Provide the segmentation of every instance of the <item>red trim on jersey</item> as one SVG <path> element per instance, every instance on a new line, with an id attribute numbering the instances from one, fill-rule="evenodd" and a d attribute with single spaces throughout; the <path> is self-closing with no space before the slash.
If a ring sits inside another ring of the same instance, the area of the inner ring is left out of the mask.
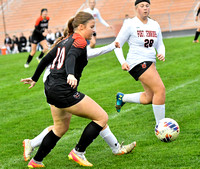
<path id="1" fill-rule="evenodd" d="M 43 20 L 42 16 L 40 16 L 36 21 L 35 26 L 38 26 L 41 21 Z"/>
<path id="2" fill-rule="evenodd" d="M 86 42 L 85 38 L 83 38 L 80 34 L 74 33 L 72 37 L 74 39 L 75 39 L 73 43 L 73 46 L 77 48 L 82 48 L 83 49 L 87 46 L 87 42 Z"/>
<path id="3" fill-rule="evenodd" d="M 42 16 L 38 17 L 38 19 L 36 21 L 35 26 L 38 26 L 41 21 L 43 20 Z M 49 20 L 51 18 L 47 16 L 46 19 L 47 20 Z"/>

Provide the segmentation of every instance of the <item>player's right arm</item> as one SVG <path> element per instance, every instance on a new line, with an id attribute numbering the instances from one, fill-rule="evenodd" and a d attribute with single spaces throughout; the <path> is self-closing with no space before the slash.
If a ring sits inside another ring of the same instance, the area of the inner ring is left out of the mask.
<path id="1" fill-rule="evenodd" d="M 57 55 L 51 53 L 54 52 L 56 49 L 55 48 L 51 50 L 41 61 L 38 65 L 35 71 L 33 76 L 32 77 L 32 78 L 21 79 L 21 82 L 24 82 L 24 84 L 30 84 L 31 86 L 29 88 L 35 87 L 34 86 L 38 80 L 40 76 L 44 70 L 49 64 L 53 62 L 53 61 L 56 56 Z"/>
<path id="2" fill-rule="evenodd" d="M 122 66 L 123 71 L 124 70 L 127 70 L 127 72 L 130 68 L 125 59 L 124 56 L 122 48 L 124 44 L 128 39 L 130 36 L 130 24 L 129 22 L 125 22 L 122 27 L 120 31 L 117 36 L 116 40 L 114 41 L 119 42 L 120 46 L 121 47 L 114 50 L 114 51 L 119 61 Z"/>
<path id="3" fill-rule="evenodd" d="M 105 54 L 109 52 L 110 52 L 116 48 L 119 48 L 120 46 L 121 45 L 117 42 L 114 42 L 110 44 L 99 48 L 91 48 L 88 44 L 87 49 L 87 57 L 94 57 Z"/>
<path id="4" fill-rule="evenodd" d="M 86 47 L 87 43 L 86 41 L 80 38 L 77 38 L 72 45 L 66 57 L 65 66 L 67 77 L 67 82 L 72 88 L 76 88 L 76 87 L 78 83 L 77 78 L 76 80 L 75 73 L 76 59 L 81 55 L 83 55 Z"/>

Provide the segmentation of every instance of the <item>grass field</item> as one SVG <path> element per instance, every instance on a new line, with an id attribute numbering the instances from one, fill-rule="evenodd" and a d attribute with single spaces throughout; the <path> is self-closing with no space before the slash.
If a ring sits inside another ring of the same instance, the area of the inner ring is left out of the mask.
<path id="1" fill-rule="evenodd" d="M 114 156 L 106 143 L 99 137 L 88 147 L 86 156 L 89 161 L 94 164 L 93 168 L 100 169 L 133 169 L 137 168 L 144 169 L 160 169 L 169 168 L 196 169 L 200 168 L 200 65 L 200 44 L 192 44 L 193 37 L 166 39 L 164 41 L 166 48 L 166 62 L 157 61 L 157 68 L 164 83 L 166 88 L 166 116 L 174 119 L 179 123 L 180 129 L 180 135 L 176 141 L 169 143 L 163 143 L 156 138 L 154 132 L 155 121 L 151 105 L 125 104 L 120 113 L 116 112 L 114 107 L 115 103 L 115 96 L 118 91 L 125 93 L 130 93 L 142 91 L 141 83 L 135 81 L 127 72 L 123 72 L 120 65 L 113 52 L 99 57 L 89 59 L 89 64 L 85 69 L 78 89 L 92 98 L 104 108 L 109 115 L 109 126 L 120 142 L 124 141 L 127 144 L 135 140 L 137 141 L 137 147 L 132 153 L 121 156 Z M 22 141 L 26 138 L 33 138 L 48 126 L 53 124 L 48 104 L 46 102 L 43 90 L 42 77 L 33 89 L 29 90 L 28 87 L 20 83 L 20 79 L 32 76 L 37 64 L 35 57 L 29 69 L 25 69 L 23 66 L 27 58 L 27 53 L 22 54 L 0 56 L 0 150 L 0 168 L 7 169 L 20 169 L 27 168 L 28 162 L 23 161 L 23 152 Z M 48 169 L 84 168 L 66 158 L 68 154 L 78 141 L 84 127 L 88 124 L 89 120 L 73 116 L 71 122 L 70 129 L 63 137 L 49 155 L 44 159 L 44 163 Z M 127 52 L 129 46 L 125 45 L 123 50 Z"/>

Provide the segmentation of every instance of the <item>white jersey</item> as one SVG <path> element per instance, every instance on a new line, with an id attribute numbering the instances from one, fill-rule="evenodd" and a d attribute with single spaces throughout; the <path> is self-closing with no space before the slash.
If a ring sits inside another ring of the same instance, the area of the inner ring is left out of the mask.
<path id="1" fill-rule="evenodd" d="M 87 55 L 88 59 L 90 57 L 95 57 L 109 52 L 115 49 L 115 44 L 114 42 L 110 44 L 109 45 L 98 48 L 91 48 L 88 44 L 87 49 Z M 49 65 L 48 67 L 47 65 L 43 78 L 43 82 L 45 82 L 47 78 L 47 77 L 50 73 L 50 69 L 51 65 Z"/>
<path id="2" fill-rule="evenodd" d="M 109 27 L 109 24 L 102 18 L 98 9 L 96 8 L 93 9 L 93 10 L 89 8 L 84 9 L 84 12 L 87 12 L 91 14 L 91 16 L 92 14 L 95 20 L 98 18 L 98 19 L 100 22 L 101 23 L 107 27 Z"/>
<path id="3" fill-rule="evenodd" d="M 144 61 L 147 61 L 156 62 L 156 53 L 155 49 L 157 50 L 158 54 L 163 54 L 165 57 L 165 47 L 163 43 L 162 36 L 159 24 L 155 21 L 151 19 L 148 18 L 148 20 L 147 24 L 142 23 L 137 17 L 134 17 L 134 18 L 126 20 L 123 25 L 115 41 L 120 43 L 120 48 L 115 49 L 115 53 L 121 65 L 126 62 L 127 62 L 130 67 L 130 70 L 138 64 Z M 125 59 L 123 54 L 122 47 L 126 41 L 127 41 L 129 45 L 129 49 L 126 60 Z"/>

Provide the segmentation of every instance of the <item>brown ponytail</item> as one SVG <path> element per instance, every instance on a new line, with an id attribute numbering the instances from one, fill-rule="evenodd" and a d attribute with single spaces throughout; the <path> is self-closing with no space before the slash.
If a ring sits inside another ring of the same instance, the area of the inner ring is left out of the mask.
<path id="1" fill-rule="evenodd" d="M 67 32 L 69 36 L 74 33 L 74 27 L 73 26 L 74 18 L 75 17 L 71 18 L 68 22 Z"/>
<path id="2" fill-rule="evenodd" d="M 83 25 L 88 24 L 86 23 L 90 20 L 94 20 L 94 17 L 89 13 L 81 11 L 82 12 L 77 13 L 75 17 L 72 18 L 68 21 L 67 28 L 66 27 L 63 33 L 63 36 L 57 39 L 55 43 L 52 46 L 50 50 L 52 49 L 65 38 L 68 36 L 72 35 L 74 33 L 74 29 L 78 27 L 81 24 L 85 24 Z"/>

